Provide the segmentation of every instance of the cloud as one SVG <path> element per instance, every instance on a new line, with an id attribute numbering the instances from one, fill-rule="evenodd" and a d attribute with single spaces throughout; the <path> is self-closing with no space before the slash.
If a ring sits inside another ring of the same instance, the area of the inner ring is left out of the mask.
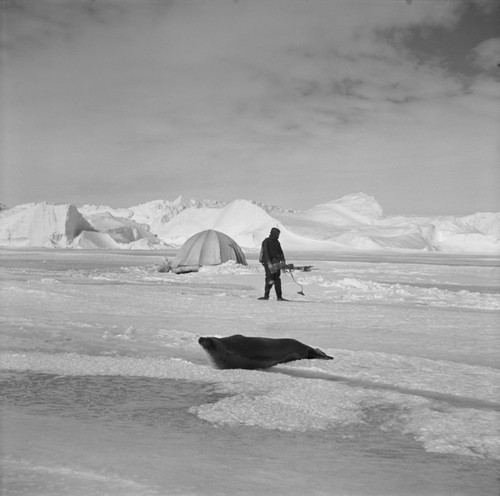
<path id="1" fill-rule="evenodd" d="M 499 73 L 500 55 L 500 38 L 492 38 L 482 42 L 473 49 L 471 55 L 473 63 L 479 68 L 490 73 Z"/>
<path id="2" fill-rule="evenodd" d="M 402 1 L 309 1 L 274 0 L 269 2 L 216 0 L 210 2 L 116 1 L 18 2 L 9 9 L 5 59 L 3 159 L 10 191 L 21 190 L 25 176 L 36 177 L 39 199 L 61 198 L 66 184 L 69 191 L 88 184 L 81 194 L 84 202 L 104 193 L 92 188 L 92 176 L 103 175 L 103 183 L 111 184 L 115 176 L 128 190 L 109 188 L 109 203 L 144 201 L 156 196 L 176 197 L 179 193 L 228 199 L 236 195 L 295 206 L 300 195 L 300 206 L 326 200 L 369 187 L 382 203 L 395 209 L 388 184 L 398 176 L 398 187 L 407 192 L 423 164 L 436 164 L 421 183 L 442 180 L 441 165 L 448 174 L 478 158 L 477 152 L 466 144 L 472 139 L 482 152 L 481 160 L 490 165 L 497 154 L 487 128 L 498 117 L 491 109 L 496 83 L 486 76 L 472 81 L 451 72 L 436 57 L 422 58 L 409 43 L 413 29 L 438 28 L 452 30 L 457 24 L 467 2 Z M 477 47 L 475 59 L 485 64 L 487 48 Z M 288 188 L 277 187 L 286 175 Z"/>

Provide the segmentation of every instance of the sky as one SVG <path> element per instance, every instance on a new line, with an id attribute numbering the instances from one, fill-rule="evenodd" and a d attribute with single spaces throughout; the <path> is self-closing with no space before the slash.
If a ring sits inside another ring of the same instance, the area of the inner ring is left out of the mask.
<path id="1" fill-rule="evenodd" d="M 301 210 L 360 191 L 376 198 L 386 214 L 437 214 L 462 215 L 482 211 L 500 211 L 500 1 L 485 0 L 0 0 L 1 17 L 0 88 L 0 202 L 9 206 L 40 201 L 125 207 L 158 199 L 173 200 L 179 196 L 226 201 L 241 198 Z"/>

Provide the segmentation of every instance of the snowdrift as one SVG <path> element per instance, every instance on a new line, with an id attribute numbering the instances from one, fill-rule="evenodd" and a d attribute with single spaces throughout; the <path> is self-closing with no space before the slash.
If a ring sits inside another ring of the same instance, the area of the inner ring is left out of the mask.
<path id="1" fill-rule="evenodd" d="M 95 248 L 156 249 L 180 246 L 195 233 L 210 229 L 219 231 L 231 237 L 244 249 L 257 250 L 273 226 L 281 230 L 281 241 L 285 251 L 347 251 L 352 250 L 375 251 L 434 251 L 457 253 L 500 255 L 500 213 L 478 213 L 462 217 L 442 216 L 385 216 L 379 203 L 369 195 L 358 193 L 318 205 L 308 210 L 294 211 L 240 199 L 227 203 L 210 200 L 194 200 L 180 197 L 173 201 L 157 200 L 132 207 L 115 209 L 110 207 L 86 205 L 77 209 L 74 205 L 28 204 L 0 212 L 0 246 Z"/>

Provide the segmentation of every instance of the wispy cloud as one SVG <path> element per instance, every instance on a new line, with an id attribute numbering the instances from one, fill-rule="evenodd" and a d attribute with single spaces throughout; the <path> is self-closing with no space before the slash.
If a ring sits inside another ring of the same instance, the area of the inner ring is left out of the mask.
<path id="1" fill-rule="evenodd" d="M 496 38 L 493 38 L 486 40 L 475 47 L 471 52 L 470 57 L 475 65 L 480 69 L 488 73 L 497 73 L 500 65 L 500 37 Z"/>

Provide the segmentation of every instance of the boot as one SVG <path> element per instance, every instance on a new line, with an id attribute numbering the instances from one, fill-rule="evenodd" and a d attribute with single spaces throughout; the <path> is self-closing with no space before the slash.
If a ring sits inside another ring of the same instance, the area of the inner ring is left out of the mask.
<path id="1" fill-rule="evenodd" d="M 270 284 L 266 283 L 265 285 L 265 289 L 264 296 L 257 299 L 262 300 L 268 300 L 269 298 L 270 290 L 273 284 L 272 283 Z"/>
<path id="2" fill-rule="evenodd" d="M 282 296 L 282 292 L 281 279 L 279 278 L 277 278 L 275 282 L 275 288 L 276 294 L 278 301 L 282 301 L 283 300 Z"/>

